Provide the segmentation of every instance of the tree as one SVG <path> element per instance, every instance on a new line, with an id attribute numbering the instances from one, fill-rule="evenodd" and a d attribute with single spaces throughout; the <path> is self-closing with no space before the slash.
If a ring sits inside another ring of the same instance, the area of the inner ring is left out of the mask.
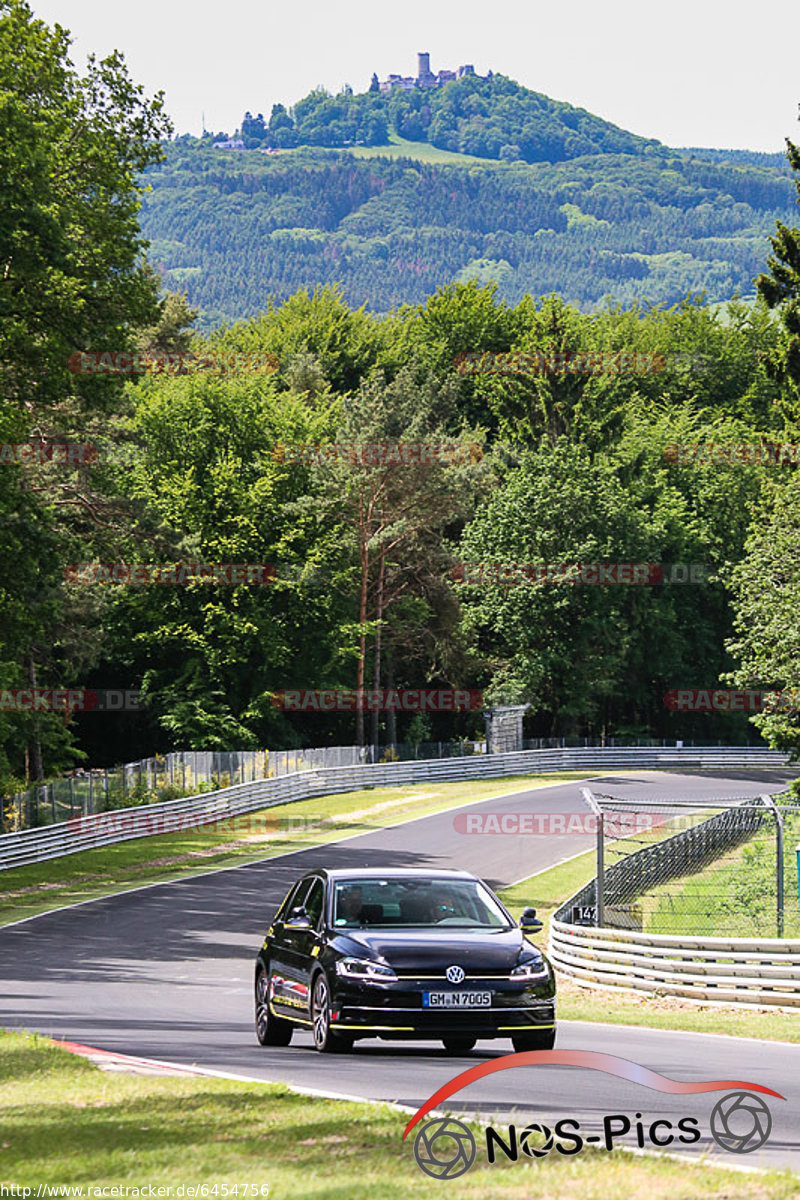
<path id="1" fill-rule="evenodd" d="M 241 126 L 242 137 L 247 140 L 251 141 L 254 145 L 258 145 L 265 136 L 266 130 L 263 114 L 259 113 L 255 119 L 248 110 L 243 118 Z"/>
<path id="2" fill-rule="evenodd" d="M 384 668 L 384 630 L 392 630 L 390 615 L 398 610 L 397 641 L 407 639 L 402 626 L 413 623 L 418 649 L 404 665 L 427 673 L 408 682 L 420 687 L 448 661 L 440 646 L 425 646 L 425 626 L 439 624 L 445 641 L 448 623 L 436 619 L 447 607 L 457 620 L 457 612 L 441 584 L 447 560 L 441 534 L 449 527 L 458 527 L 470 513 L 481 476 L 485 473 L 476 455 L 463 450 L 455 464 L 420 453 L 420 447 L 453 444 L 444 419 L 454 398 L 430 380 L 419 380 L 413 367 L 407 367 L 389 384 L 377 376 L 364 384 L 356 396 L 346 402 L 336 441 L 342 453 L 320 468 L 321 494 L 345 516 L 343 531 L 352 549 L 353 589 L 358 598 L 355 688 L 361 695 L 367 676 L 368 638 L 372 638 L 373 688 L 380 689 Z M 359 707 L 356 716 L 356 742 L 364 744 L 364 713 Z M 373 714 L 372 742 L 378 744 L 378 711 Z M 465 444 L 478 438 L 464 427 L 459 440 Z M 373 460 L 373 449 L 384 447 L 387 455 Z M 450 636 L 456 621 L 450 620 Z"/>
<path id="3" fill-rule="evenodd" d="M 588 732 L 601 735 L 610 730 L 632 680 L 648 676 L 640 634 L 645 623 L 654 619 L 646 587 L 581 586 L 552 582 L 492 585 L 490 572 L 482 584 L 464 583 L 458 588 L 467 626 L 485 663 L 488 696 L 501 702 L 528 701 L 544 732 Z M 480 509 L 464 533 L 458 554 L 465 564 L 539 564 L 658 561 L 648 520 L 628 497 L 608 463 L 591 462 L 585 451 L 561 441 L 557 446 L 528 453 Z"/>
<path id="4" fill-rule="evenodd" d="M 564 438 L 521 454 L 516 468 L 499 467 L 500 483 L 466 529 L 457 555 L 464 563 L 484 564 L 483 579 L 458 587 L 468 635 L 483 660 L 488 693 L 501 701 L 529 700 L 536 732 L 608 735 L 634 730 L 685 736 L 711 734 L 704 714 L 685 718 L 679 728 L 664 706 L 664 696 L 672 687 L 717 686 L 721 672 L 731 665 L 721 646 L 731 624 L 724 587 L 713 581 L 715 568 L 739 556 L 745 532 L 747 504 L 758 489 L 758 468 L 734 467 L 722 470 L 670 466 L 664 458 L 665 444 L 703 439 L 692 414 L 679 417 L 646 409 L 604 453 L 593 455 Z M 703 563 L 712 581 L 686 586 L 617 584 L 591 586 L 523 575 L 526 565 Z M 720 714 L 714 736 L 736 736 L 736 714 Z M 705 439 L 742 441 L 728 429 L 716 428 Z"/>
<path id="5" fill-rule="evenodd" d="M 379 93 L 380 90 L 378 77 L 376 73 L 373 72 L 369 88 L 369 93 Z"/>
<path id="6" fill-rule="evenodd" d="M 772 484 L 767 490 L 764 504 L 748 540 L 744 559 L 731 569 L 728 578 L 734 597 L 735 631 L 727 646 L 739 663 L 729 678 L 740 688 L 757 689 L 776 694 L 752 720 L 770 745 L 778 749 L 800 753 L 800 574 L 800 488 L 795 476 L 784 486 Z"/>
<path id="7" fill-rule="evenodd" d="M 759 292 L 771 308 L 779 308 L 785 337 L 778 353 L 769 360 L 772 374 L 785 388 L 780 407 L 796 429 L 800 420 L 800 229 L 788 227 L 778 220 L 776 235 L 770 239 L 774 254 L 768 260 L 769 274 L 761 274 L 756 281 Z M 794 172 L 800 171 L 800 148 L 787 139 L 787 158 Z M 800 179 L 795 179 L 795 188 L 800 199 Z"/>
<path id="8" fill-rule="evenodd" d="M 68 59 L 69 32 L 36 19 L 24 0 L 0 0 L 0 95 L 4 133 L 0 151 L 0 372 L 4 381 L 0 425 L 16 439 L 79 440 L 114 411 L 121 385 L 106 378 L 78 378 L 68 370 L 72 354 L 87 349 L 131 350 L 137 329 L 158 319 L 157 281 L 142 259 L 144 246 L 137 221 L 142 171 L 162 157 L 161 141 L 171 133 L 160 93 L 150 101 L 129 78 L 122 57 L 116 52 L 99 61 L 91 55 L 85 74 L 79 74 Z M 0 630 L 0 666 L 4 684 L 68 685 L 94 638 L 75 636 L 79 622 L 64 596 L 59 570 L 79 539 L 88 546 L 103 520 L 83 466 L 59 471 L 4 466 L 0 497 L 0 522 L 8 531 L 0 549 Z M 67 754 L 71 739 L 60 716 L 41 714 L 34 721 L 21 717 L 15 726 L 25 739 L 25 762 L 35 778 Z M 19 770 L 19 738 L 11 732 L 8 743 Z M 26 541 L 27 565 L 19 560 L 20 539 Z"/>
<path id="9" fill-rule="evenodd" d="M 34 17 L 24 0 L 2 0 L 0 7 L 0 86 L 5 134 L 0 149 L 0 260 L 4 265 L 0 305 L 0 357 L 6 393 L 31 413 L 68 392 L 72 381 L 66 362 L 73 351 L 108 346 L 125 349 L 127 329 L 152 317 L 156 296 L 153 280 L 142 262 L 143 245 L 137 222 L 142 170 L 162 157 L 161 141 L 171 130 L 160 93 L 150 102 L 128 77 L 123 60 L 116 52 L 99 62 L 91 55 L 85 76 L 78 75 L 67 59 L 69 35 L 61 26 L 52 30 Z"/>
<path id="10" fill-rule="evenodd" d="M 336 406 L 326 392 L 309 405 L 304 396 L 278 392 L 274 375 L 146 376 L 137 387 L 134 426 L 147 450 L 126 475 L 125 490 L 160 534 L 157 561 L 167 564 L 179 562 L 272 564 L 278 576 L 259 584 L 232 586 L 197 583 L 116 588 L 109 615 L 109 659 L 127 662 L 142 679 L 155 728 L 169 744 L 208 749 L 258 745 L 293 734 L 271 703 L 272 693 L 320 678 L 336 653 L 330 638 L 340 623 L 343 602 L 328 586 L 315 583 L 314 567 L 326 573 L 339 554 L 340 539 L 318 521 L 319 513 L 308 497 L 310 470 L 278 450 L 287 444 L 324 442 L 331 436 Z"/>
<path id="11" fill-rule="evenodd" d="M 189 353 L 194 334 L 191 328 L 198 315 L 198 310 L 190 305 L 186 293 L 169 292 L 159 302 L 157 322 L 140 330 L 136 336 L 136 350 L 145 355 L 172 355 Z"/>

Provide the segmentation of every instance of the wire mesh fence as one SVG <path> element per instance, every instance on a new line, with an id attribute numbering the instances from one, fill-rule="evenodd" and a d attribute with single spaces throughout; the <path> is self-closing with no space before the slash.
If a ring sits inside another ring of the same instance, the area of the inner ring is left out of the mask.
<path id="1" fill-rule="evenodd" d="M 706 739 L 700 742 L 692 740 L 638 737 L 608 737 L 600 739 L 594 739 L 584 736 L 570 736 L 525 738 L 521 745 L 521 749 L 584 748 L 596 747 L 611 748 L 676 748 L 680 749 L 696 747 L 711 748 L 715 746 L 722 748 L 730 748 L 730 743 L 719 740 L 715 743 Z M 754 738 L 745 741 L 740 738 L 737 742 L 737 748 L 756 748 L 765 746 L 762 739 Z"/>
<path id="2" fill-rule="evenodd" d="M 469 741 L 410 743 L 378 748 L 377 755 L 373 746 L 335 746 L 286 750 L 202 751 L 175 752 L 100 770 L 76 770 L 66 777 L 37 785 L 0 800 L 0 834 L 44 826 L 80 816 L 182 797 L 261 779 L 280 777 L 307 770 L 354 766 L 362 763 L 410 761 L 420 759 L 459 757 L 482 752 L 482 744 Z"/>
<path id="3" fill-rule="evenodd" d="M 798 844 L 800 840 L 800 805 L 788 803 L 786 795 L 686 800 L 631 801 L 589 792 L 583 791 L 597 818 L 596 878 L 571 901 L 571 911 L 561 918 L 608 927 L 674 935 L 765 937 L 800 937 L 800 902 L 798 896 Z"/>
<path id="4" fill-rule="evenodd" d="M 243 751 L 221 752 L 187 751 L 158 756 L 105 769 L 77 770 L 65 777 L 37 785 L 0 801 L 0 832 L 4 833 L 56 823 L 81 815 L 85 815 L 175 798 L 233 784 L 265 778 L 268 770 L 268 757 L 264 751 Z"/>
<path id="5" fill-rule="evenodd" d="M 328 747 L 321 749 L 270 752 L 266 750 L 175 752 L 100 770 L 78 770 L 66 777 L 32 787 L 0 801 L 0 832 L 5 833 L 57 823 L 74 817 L 193 795 L 234 785 L 327 766 L 348 766 L 367 760 L 368 750 L 356 747 Z"/>

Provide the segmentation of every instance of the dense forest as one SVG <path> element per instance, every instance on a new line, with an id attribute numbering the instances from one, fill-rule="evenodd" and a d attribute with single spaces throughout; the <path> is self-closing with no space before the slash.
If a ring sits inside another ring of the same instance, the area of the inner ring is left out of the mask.
<path id="1" fill-rule="evenodd" d="M 556 293 L 585 312 L 606 302 L 675 304 L 690 292 L 704 292 L 711 303 L 753 293 L 753 279 L 763 264 L 776 219 L 792 220 L 795 193 L 785 167 L 712 161 L 669 153 L 597 153 L 557 163 L 456 165 L 425 164 L 410 159 L 358 158 L 346 151 L 305 149 L 266 155 L 258 151 L 226 152 L 192 140 L 170 143 L 164 163 L 149 170 L 140 223 L 167 288 L 187 291 L 202 330 L 261 311 L 269 299 L 284 300 L 309 283 L 340 284 L 348 304 L 387 314 L 405 303 L 416 304 L 450 282 L 497 282 L 499 297 L 514 305 L 524 296 Z"/>
<path id="2" fill-rule="evenodd" d="M 48 29 L 17 0 L 0 26 L 11 137 L 4 141 L 2 253 L 0 443 L 11 449 L 0 465 L 0 781 L 5 791 L 88 759 L 94 766 L 174 748 L 283 747 L 480 735 L 482 712 L 378 713 L 287 711 L 279 700 L 288 689 L 473 689 L 490 702 L 527 702 L 526 734 L 744 740 L 757 729 L 774 745 L 800 744 L 798 709 L 676 708 L 675 692 L 723 687 L 789 694 L 798 684 L 800 621 L 800 233 L 774 219 L 788 210 L 792 181 L 765 167 L 614 154 L 594 158 L 532 168 L 437 169 L 314 151 L 263 162 L 171 142 L 161 97 L 146 101 L 115 56 L 80 76 L 67 62 L 63 31 Z M 672 289 L 699 268 L 677 268 L 701 242 L 718 300 L 733 287 L 734 248 L 741 277 L 760 274 L 757 299 L 716 304 L 696 295 L 667 304 L 637 304 L 627 286 L 655 290 L 654 260 L 674 255 Z M 537 263 L 551 296 L 472 278 L 442 278 L 428 260 L 455 263 L 467 241 L 479 258 L 494 237 L 492 261 Z M 14 695 L 35 688 L 142 689 L 141 710 L 87 713 L 14 707 Z M 198 287 L 165 294 L 153 265 L 172 255 L 168 281 L 207 287 L 206 312 L 238 314 L 231 325 L 197 330 Z M 555 564 L 621 564 L 614 586 L 534 574 Z M 588 311 L 569 294 L 595 280 L 602 261 L 621 301 Z M 258 580 L 180 575 L 184 564 L 272 565 Z M 787 446 L 791 453 L 699 453 L 700 447 Z M 466 447 L 468 453 L 389 454 L 389 447 Z M 618 274 L 648 244 L 646 276 Z M 353 302 L 354 279 L 369 295 L 373 312 Z M 648 565 L 647 579 L 632 586 L 629 565 Z M 78 444 L 94 451 L 72 457 L 53 448 Z M 788 167 L 800 172 L 800 153 L 791 146 Z M 148 263 L 142 231 L 156 237 Z"/>
<path id="3" fill-rule="evenodd" d="M 391 132 L 413 141 L 422 141 L 440 149 L 491 159 L 531 162 L 557 162 L 600 153 L 644 153 L 662 148 L 657 140 L 638 137 L 581 109 L 537 93 L 498 73 L 487 77 L 467 76 L 432 89 L 395 89 L 385 94 L 373 88 L 365 93 L 355 93 L 347 86 L 335 97 L 323 89 L 313 91 L 288 110 L 281 104 L 274 105 L 269 120 L 247 113 L 240 132 L 248 149 L 261 147 L 292 148 L 300 145 L 332 147 L 385 145 Z"/>

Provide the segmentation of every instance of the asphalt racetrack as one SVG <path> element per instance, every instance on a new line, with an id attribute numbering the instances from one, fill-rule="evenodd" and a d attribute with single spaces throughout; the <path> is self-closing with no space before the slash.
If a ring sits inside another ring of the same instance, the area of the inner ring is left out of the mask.
<path id="1" fill-rule="evenodd" d="M 498 889 L 593 846 L 592 834 L 533 836 L 457 833 L 453 811 L 242 867 L 129 892 L 0 928 L 0 1027 L 27 1029 L 107 1050 L 202 1067 L 354 1097 L 400 1102 L 415 1109 L 442 1085 L 467 1068 L 513 1051 L 509 1041 L 483 1042 L 463 1058 L 447 1056 L 439 1043 L 358 1042 L 350 1055 L 315 1054 L 309 1033 L 297 1031 L 289 1048 L 260 1048 L 253 1033 L 253 972 L 255 956 L 271 916 L 292 882 L 312 866 L 407 866 L 454 867 L 471 870 Z M 800 1167 L 800 1045 L 603 1025 L 604 993 L 596 992 L 597 1024 L 560 1022 L 556 1048 L 600 1051 L 625 1058 L 683 1082 L 738 1078 L 782 1092 L 786 1100 L 766 1097 L 774 1125 L 765 1146 L 749 1155 L 725 1153 L 709 1136 L 709 1113 L 723 1092 L 675 1096 L 589 1069 L 558 1066 L 516 1067 L 475 1082 L 444 1105 L 449 1110 L 495 1116 L 499 1126 L 574 1117 L 585 1134 L 601 1134 L 604 1115 L 641 1113 L 644 1125 L 659 1118 L 698 1117 L 703 1139 L 693 1146 L 667 1146 L 688 1156 L 706 1152 L 723 1165 Z M 632 799 L 737 797 L 778 790 L 794 776 L 790 771 L 671 773 L 648 772 L 596 779 L 596 790 Z M 465 812 L 587 813 L 578 782 L 524 791 L 467 806 Z M 636 1145 L 631 1134 L 618 1144 Z M 399 1134 L 408 1119 L 398 1115 Z"/>

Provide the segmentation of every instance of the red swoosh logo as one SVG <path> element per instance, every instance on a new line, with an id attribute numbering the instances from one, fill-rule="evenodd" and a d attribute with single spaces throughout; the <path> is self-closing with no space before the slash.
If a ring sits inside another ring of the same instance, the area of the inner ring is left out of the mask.
<path id="1" fill-rule="evenodd" d="M 495 1072 L 522 1066 L 559 1065 L 598 1070 L 655 1090 L 672 1094 L 691 1094 L 730 1089 L 739 1089 L 768 1094 L 784 1100 L 783 1095 L 764 1086 L 740 1080 L 716 1080 L 693 1083 L 677 1081 L 624 1058 L 604 1053 L 578 1050 L 568 1051 L 529 1051 L 510 1054 L 489 1062 L 479 1064 L 452 1079 L 429 1098 L 414 1115 L 408 1124 L 403 1135 L 404 1140 L 414 1126 L 439 1104 L 470 1084 Z"/>

